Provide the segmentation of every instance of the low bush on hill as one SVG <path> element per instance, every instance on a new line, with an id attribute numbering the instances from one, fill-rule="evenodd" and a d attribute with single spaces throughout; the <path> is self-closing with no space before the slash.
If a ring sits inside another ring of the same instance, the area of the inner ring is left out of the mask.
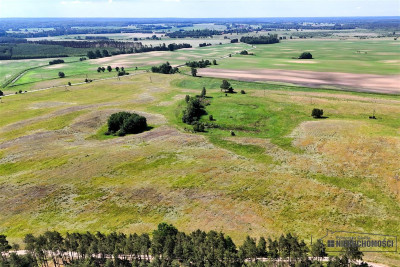
<path id="1" fill-rule="evenodd" d="M 113 134 L 114 135 L 123 136 L 127 134 L 136 134 L 145 131 L 148 127 L 146 118 L 135 113 L 123 112 L 117 112 L 119 113 L 112 114 L 108 120 L 108 132 L 105 134 L 109 135 Z"/>

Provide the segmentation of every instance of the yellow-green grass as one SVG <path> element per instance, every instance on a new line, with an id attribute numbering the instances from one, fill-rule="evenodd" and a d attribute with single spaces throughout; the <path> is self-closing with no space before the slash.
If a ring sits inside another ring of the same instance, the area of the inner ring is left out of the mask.
<path id="1" fill-rule="evenodd" d="M 398 167 L 396 157 L 399 152 L 399 127 L 400 97 L 313 89 L 302 87 L 240 82 L 231 82 L 237 91 L 244 89 L 247 94 L 237 94 L 226 97 L 219 91 L 220 79 L 194 78 L 182 75 L 146 74 L 71 87 L 68 91 L 58 89 L 8 97 L 1 105 L 0 142 L 0 232 L 6 234 L 12 241 L 20 242 L 27 232 L 40 233 L 47 230 L 70 231 L 97 231 L 150 232 L 162 221 L 174 224 L 185 232 L 197 229 L 224 231 L 240 243 L 247 234 L 255 236 L 276 236 L 290 231 L 309 241 L 311 237 L 324 236 L 326 229 L 360 231 L 384 234 L 399 235 L 400 224 L 399 185 L 392 177 Z M 204 85 L 211 103 L 206 109 L 224 129 L 213 129 L 201 134 L 186 133 L 181 118 L 185 95 L 198 95 Z M 153 129 L 142 134 L 111 138 L 101 138 L 109 114 L 122 110 L 139 112 L 146 116 Z M 313 107 L 323 108 L 329 118 L 322 120 L 311 119 L 310 114 Z M 382 262 L 399 263 L 399 255 L 386 254 L 373 259 Z M 374 108 L 378 121 L 367 119 Z M 15 140 L 8 131 L 17 131 Z M 236 137 L 230 137 L 230 130 L 235 131 Z"/>
<path id="2" fill-rule="evenodd" d="M 271 45 L 256 45 L 255 49 L 250 51 L 256 55 L 236 55 L 232 58 L 223 59 L 216 68 L 245 69 L 267 68 L 272 69 L 307 70 L 325 72 L 365 73 L 374 74 L 400 74 L 400 42 L 392 39 L 356 40 L 358 39 L 346 40 L 333 39 L 331 40 L 296 39 L 298 40 L 282 40 L 280 43 Z M 298 57 L 304 51 L 312 52 L 314 59 L 310 60 L 304 60 L 292 59 Z"/>

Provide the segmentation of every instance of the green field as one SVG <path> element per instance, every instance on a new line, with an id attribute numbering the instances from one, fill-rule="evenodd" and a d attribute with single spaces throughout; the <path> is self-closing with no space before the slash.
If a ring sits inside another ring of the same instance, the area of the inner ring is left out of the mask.
<path id="1" fill-rule="evenodd" d="M 237 55 L 231 59 L 225 59 L 218 67 L 222 68 L 241 69 L 268 68 L 277 69 L 302 70 L 340 72 L 377 74 L 400 74 L 400 41 L 379 39 L 373 40 L 359 40 L 355 39 L 345 40 L 334 39 L 332 40 L 317 40 L 310 39 L 302 40 L 298 39 L 296 40 L 284 40 L 277 44 L 269 45 L 258 45 L 251 52 L 255 54 L 254 56 L 247 56 Z M 313 56 L 314 60 L 302 60 L 292 59 L 298 57 L 303 51 L 309 51 Z"/>
<path id="2" fill-rule="evenodd" d="M 208 47 L 192 49 L 185 49 L 172 52 L 155 52 L 123 55 L 94 60 L 89 60 L 67 64 L 59 64 L 51 66 L 46 66 L 29 71 L 14 83 L 13 86 L 5 89 L 11 91 L 26 90 L 25 85 L 31 85 L 36 82 L 50 80 L 50 84 L 56 83 L 58 84 L 66 84 L 69 82 L 82 82 L 88 76 L 89 79 L 97 79 L 102 78 L 115 77 L 116 73 L 112 72 L 97 73 L 98 66 L 105 67 L 109 65 L 123 67 L 127 70 L 133 72 L 137 66 L 140 69 L 149 69 L 151 66 L 167 62 L 168 60 L 171 64 L 178 65 L 185 64 L 185 62 L 193 60 L 210 59 L 215 59 L 219 60 L 220 57 L 226 56 L 230 53 L 235 53 L 249 47 L 248 45 L 242 44 L 234 45 L 219 45 Z M 24 69 L 25 61 L 19 61 L 14 67 L 7 70 L 8 74 L 4 71 L 4 76 L 14 74 Z M 57 78 L 60 71 L 66 73 L 66 78 L 62 79 Z M 74 60 L 78 60 L 78 58 L 66 58 L 66 62 Z M 5 64 L 10 61 L 0 61 L 0 63 Z M 46 61 L 37 61 L 45 64 L 49 59 Z"/>

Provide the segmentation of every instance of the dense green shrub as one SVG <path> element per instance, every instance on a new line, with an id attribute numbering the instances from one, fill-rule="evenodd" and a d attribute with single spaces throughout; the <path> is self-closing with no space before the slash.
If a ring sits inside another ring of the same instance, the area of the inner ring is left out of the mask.
<path id="1" fill-rule="evenodd" d="M 197 69 L 192 67 L 191 70 L 191 75 L 194 77 L 198 76 L 197 75 Z"/>
<path id="2" fill-rule="evenodd" d="M 111 115 L 108 121 L 108 134 L 117 134 L 118 136 L 122 136 L 126 134 L 134 134 L 142 132 L 146 130 L 148 126 L 147 127 L 147 122 L 146 118 L 135 113 L 124 112 L 120 112 Z"/>
<path id="3" fill-rule="evenodd" d="M 59 72 L 58 74 L 59 78 L 64 78 L 65 77 L 65 73 L 63 72 Z"/>
<path id="4" fill-rule="evenodd" d="M 64 63 L 64 60 L 60 59 L 55 59 L 57 60 L 53 60 L 49 62 L 49 65 L 60 64 Z"/>
<path id="5" fill-rule="evenodd" d="M 299 59 L 312 59 L 313 57 L 311 53 L 309 52 L 303 52 L 299 57 Z"/>
<path id="6" fill-rule="evenodd" d="M 172 67 L 169 62 L 167 62 L 159 66 L 153 66 L 151 69 L 153 73 L 171 74 L 173 74 L 179 71 L 180 70 L 176 67 Z"/>
<path id="7" fill-rule="evenodd" d="M 187 106 L 183 113 L 182 121 L 185 123 L 190 124 L 191 124 L 195 121 L 199 120 L 201 116 L 205 114 L 206 113 L 204 109 L 204 107 L 199 98 L 190 98 L 187 104 Z"/>
<path id="8" fill-rule="evenodd" d="M 323 110 L 321 109 L 314 108 L 312 111 L 312 117 L 317 118 L 321 118 L 323 115 Z"/>
<path id="9" fill-rule="evenodd" d="M 186 62 L 186 66 L 194 68 L 206 68 L 206 67 L 211 65 L 211 62 L 208 60 L 203 60 L 199 61 L 192 61 Z M 216 65 L 215 63 L 214 65 Z"/>

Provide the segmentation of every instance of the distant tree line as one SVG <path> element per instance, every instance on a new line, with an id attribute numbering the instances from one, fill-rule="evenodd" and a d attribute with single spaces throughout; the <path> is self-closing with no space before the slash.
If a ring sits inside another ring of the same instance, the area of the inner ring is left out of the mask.
<path id="1" fill-rule="evenodd" d="M 249 44 L 268 44 L 279 43 L 279 40 L 277 34 L 271 34 L 273 35 L 259 36 L 244 36 L 240 39 L 240 43 L 241 42 Z"/>
<path id="2" fill-rule="evenodd" d="M 153 66 L 151 69 L 152 72 L 154 73 L 169 74 L 173 74 L 178 72 L 180 70 L 176 67 L 172 67 L 169 62 L 167 62 L 159 66 Z"/>
<path id="3" fill-rule="evenodd" d="M 201 43 L 200 42 L 199 47 L 204 47 L 213 45 L 210 43 Z"/>
<path id="4" fill-rule="evenodd" d="M 88 40 L 111 40 L 107 37 L 105 36 L 85 36 L 85 39 Z M 79 37 L 78 38 L 79 40 Z"/>
<path id="5" fill-rule="evenodd" d="M 203 29 L 201 30 L 192 30 L 186 31 L 182 30 L 169 33 L 166 33 L 165 35 L 171 38 L 188 38 L 186 37 L 195 38 L 202 38 L 211 37 L 214 35 L 221 35 L 222 33 L 222 31 L 213 30 L 207 29 Z"/>
<path id="6" fill-rule="evenodd" d="M 26 43 L 28 42 L 27 39 L 20 38 L 6 37 L 0 37 L 0 44 L 5 43 L 11 43 L 9 44 L 16 43 Z"/>
<path id="7" fill-rule="evenodd" d="M 16 266 L 20 267 L 41 266 L 105 266 L 109 267 L 116 266 L 120 267 L 137 266 L 197 266 L 201 267 L 212 266 L 218 267 L 261 266 L 322 266 L 322 257 L 327 256 L 324 244 L 319 240 L 310 247 L 297 237 L 289 233 L 276 239 L 260 237 L 258 240 L 247 236 L 241 246 L 237 247 L 230 237 L 221 232 L 197 230 L 188 234 L 180 231 L 172 225 L 162 223 L 150 234 L 131 234 L 115 233 L 105 234 L 100 232 L 92 233 L 68 233 L 64 236 L 55 231 L 49 231 L 37 236 L 30 234 L 26 235 L 24 239 L 26 254 L 21 256 L 11 252 L 19 249 L 18 245 L 11 246 L 4 235 L 0 235 L 0 266 Z M 363 253 L 359 251 L 357 247 L 350 247 L 343 250 L 338 256 L 330 257 L 327 267 L 350 266 L 369 266 L 364 263 L 358 264 L 354 261 L 362 260 Z"/>
<path id="8" fill-rule="evenodd" d="M 152 28 L 135 29 L 123 28 L 116 29 L 108 28 L 101 28 L 103 29 L 97 28 L 57 28 L 57 29 L 41 31 L 39 32 L 18 32 L 6 33 L 6 37 L 23 38 L 36 38 L 40 37 L 59 36 L 67 35 L 88 34 L 104 34 L 127 33 L 154 33 Z"/>
<path id="9" fill-rule="evenodd" d="M 143 46 L 142 43 L 134 42 L 125 42 L 110 40 L 87 41 L 61 41 L 43 40 L 40 40 L 36 41 L 29 41 L 28 43 L 34 44 L 51 45 L 60 45 L 65 47 L 80 48 L 113 48 L 122 49 L 135 48 L 139 48 Z"/>

